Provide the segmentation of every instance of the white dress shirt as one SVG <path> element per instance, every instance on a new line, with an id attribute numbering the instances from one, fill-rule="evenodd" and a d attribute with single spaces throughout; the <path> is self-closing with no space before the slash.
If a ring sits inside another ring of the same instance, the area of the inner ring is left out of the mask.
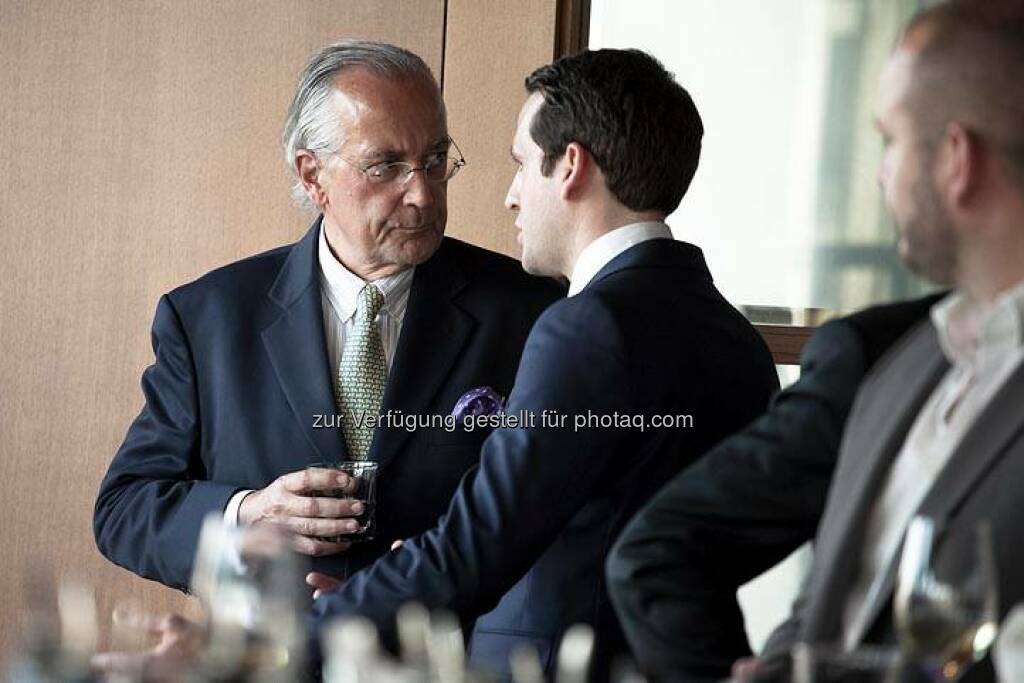
<path id="1" fill-rule="evenodd" d="M 323 321 L 327 354 L 332 390 L 338 374 L 346 337 L 354 328 L 358 297 L 366 282 L 343 266 L 332 253 L 326 238 L 325 229 L 321 227 L 318 240 L 318 259 Z M 414 269 L 409 268 L 394 275 L 379 279 L 372 282 L 384 294 L 384 303 L 377 318 L 383 345 L 387 370 L 390 372 L 408 302 Z M 242 490 L 233 495 L 224 510 L 224 521 L 230 525 L 238 525 L 238 511 L 242 501 L 252 490 Z"/>
<path id="2" fill-rule="evenodd" d="M 614 229 L 594 240 L 583 249 L 578 257 L 571 276 L 568 296 L 573 296 L 579 293 L 601 269 L 617 256 L 636 244 L 653 239 L 673 239 L 672 234 L 668 226 L 661 221 L 634 223 Z"/>
<path id="3" fill-rule="evenodd" d="M 337 377 L 346 335 L 353 330 L 358 297 L 366 282 L 343 266 L 330 251 L 325 235 L 325 231 L 322 227 L 320 231 L 318 256 L 320 271 L 321 298 L 328 359 L 332 380 Z M 384 303 L 377 319 L 382 339 L 387 369 L 390 371 L 407 307 L 414 268 L 409 268 L 397 274 L 376 280 L 372 282 L 384 295 Z"/>
<path id="4" fill-rule="evenodd" d="M 892 467 L 869 516 L 858 574 L 847 599 L 843 612 L 843 644 L 848 649 L 856 648 L 870 626 L 870 607 L 886 587 L 886 579 L 894 563 L 909 522 L 970 427 L 1024 358 L 1024 287 L 1023 283 L 1000 296 L 991 307 L 982 307 L 958 292 L 951 294 L 931 308 L 931 316 L 941 348 L 951 365 L 918 414 Z"/>

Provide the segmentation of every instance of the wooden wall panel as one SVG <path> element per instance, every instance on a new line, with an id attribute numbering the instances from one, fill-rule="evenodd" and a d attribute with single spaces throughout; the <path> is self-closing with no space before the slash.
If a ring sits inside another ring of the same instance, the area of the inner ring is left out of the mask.
<path id="1" fill-rule="evenodd" d="M 100 590 L 104 612 L 115 601 L 130 599 L 154 609 L 182 602 L 176 594 L 112 566 L 95 550 L 91 528 L 92 505 L 100 478 L 142 401 L 137 380 L 152 357 L 147 330 L 159 295 L 215 266 L 300 237 L 310 219 L 289 205 L 289 186 L 279 149 L 279 132 L 299 69 L 315 47 L 342 37 L 376 38 L 398 43 L 422 55 L 436 72 L 442 67 L 444 0 L 376 0 L 372 2 L 153 0 L 96 0 L 78 3 L 55 0 L 0 1 L 0 351 L 0 544 L 0 583 L 5 595 L 0 617 L 0 657 L 16 643 L 21 583 L 31 563 L 88 580 Z M 480 137 L 474 130 L 468 152 L 474 157 Z M 484 172 L 483 155 L 473 165 Z"/>
<path id="2" fill-rule="evenodd" d="M 520 258 L 512 215 L 502 206 L 514 169 L 508 152 L 518 112 L 525 99 L 524 79 L 534 69 L 552 60 L 555 41 L 556 0 L 523 0 L 516 2 L 449 0 L 446 38 L 444 87 L 451 133 L 468 160 L 468 166 L 450 183 L 448 233 L 477 244 Z"/>

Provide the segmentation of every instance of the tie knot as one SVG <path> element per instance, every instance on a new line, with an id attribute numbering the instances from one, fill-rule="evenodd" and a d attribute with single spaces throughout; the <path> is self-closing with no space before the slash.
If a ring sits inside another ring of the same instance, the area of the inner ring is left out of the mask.
<path id="1" fill-rule="evenodd" d="M 363 313 L 363 319 L 370 321 L 374 321 L 385 301 L 384 296 L 378 287 L 372 284 L 367 284 L 360 292 L 358 296 L 358 310 Z"/>

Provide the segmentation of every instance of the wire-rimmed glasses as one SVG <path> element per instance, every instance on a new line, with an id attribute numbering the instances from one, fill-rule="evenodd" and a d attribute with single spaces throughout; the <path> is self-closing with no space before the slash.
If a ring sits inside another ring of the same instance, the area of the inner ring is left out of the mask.
<path id="1" fill-rule="evenodd" d="M 406 161 L 386 161 L 374 163 L 350 159 L 336 152 L 330 153 L 362 173 L 370 183 L 384 185 L 389 184 L 406 185 L 416 171 L 422 171 L 426 180 L 435 183 L 446 182 L 456 175 L 466 164 L 466 160 L 455 142 L 449 137 L 447 141 L 451 147 L 431 154 L 418 166 Z"/>

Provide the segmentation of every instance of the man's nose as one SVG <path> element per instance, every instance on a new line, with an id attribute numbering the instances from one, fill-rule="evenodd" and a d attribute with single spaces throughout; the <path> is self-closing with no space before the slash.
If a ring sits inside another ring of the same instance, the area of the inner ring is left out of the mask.
<path id="1" fill-rule="evenodd" d="M 515 182 L 513 182 L 508 189 L 504 202 L 505 208 L 511 211 L 519 211 L 518 194 Z"/>
<path id="2" fill-rule="evenodd" d="M 414 205 L 420 207 L 427 207 L 431 205 L 435 202 L 435 194 L 437 191 L 437 186 L 428 180 L 423 169 L 417 169 L 410 172 L 408 177 L 404 185 L 404 200 L 406 204 Z"/>

